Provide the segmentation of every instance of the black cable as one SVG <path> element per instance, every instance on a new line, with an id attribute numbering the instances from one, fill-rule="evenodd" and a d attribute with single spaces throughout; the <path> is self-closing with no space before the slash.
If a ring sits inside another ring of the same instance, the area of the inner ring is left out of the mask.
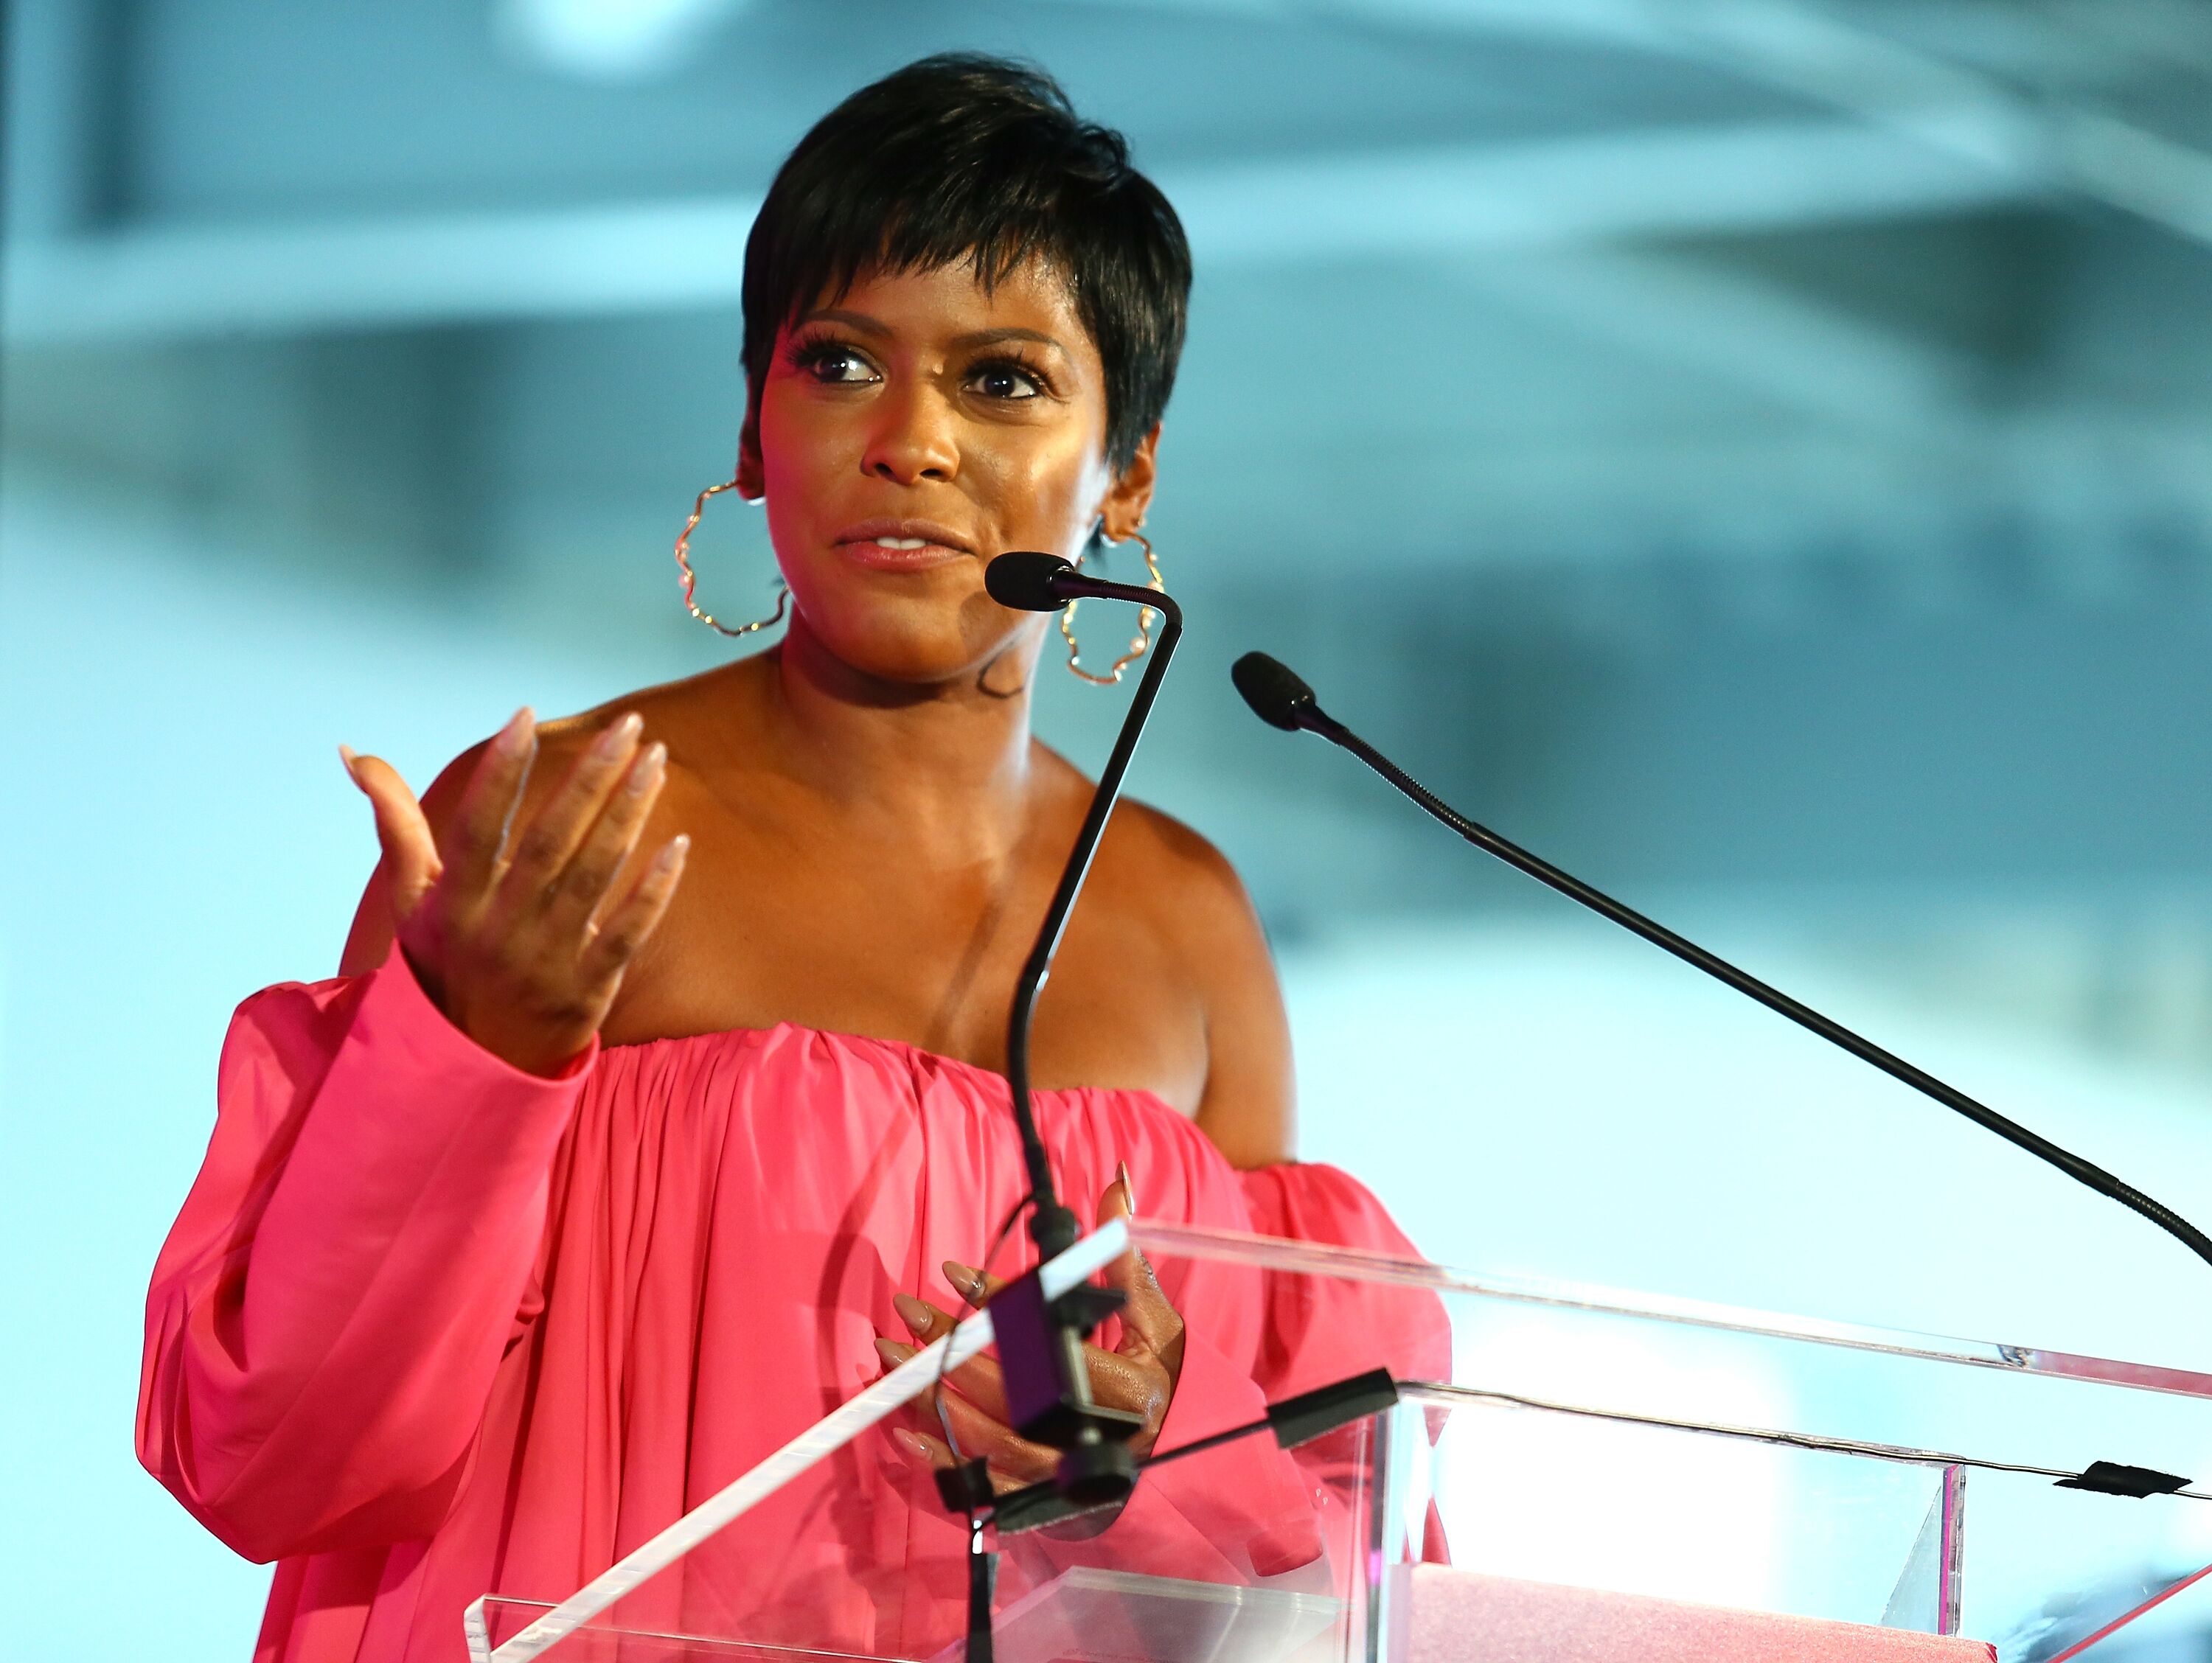
<path id="1" fill-rule="evenodd" d="M 1166 1451 L 1156 1451 L 1148 1456 L 1143 1465 L 1143 1471 L 1151 1470 L 1270 1429 L 1273 1423 L 1269 1417 L 1264 1414 L 1255 1420 L 1181 1444 Z"/>
<path id="2" fill-rule="evenodd" d="M 1400 1401 L 1400 1385 L 1387 1369 L 1376 1368 L 1273 1403 L 1259 1418 L 1149 1454 L 1138 1465 L 1144 1472 L 1263 1431 L 1272 1432 L 1282 1449 L 1294 1448 L 1337 1428 L 1381 1413 Z M 1047 1480 L 997 1496 L 992 1520 L 1002 1537 L 1103 1508 L 1069 1498 Z"/>

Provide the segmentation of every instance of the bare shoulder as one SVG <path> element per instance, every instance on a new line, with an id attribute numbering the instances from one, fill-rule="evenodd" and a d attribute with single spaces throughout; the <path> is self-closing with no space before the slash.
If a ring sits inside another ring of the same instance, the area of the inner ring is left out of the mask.
<path id="1" fill-rule="evenodd" d="M 1131 853 L 1147 861 L 1161 886 L 1161 893 L 1176 911 L 1207 932 L 1231 923 L 1245 923 L 1257 935 L 1259 922 L 1243 881 L 1225 855 L 1207 838 L 1182 821 L 1141 801 L 1125 800 L 1116 807 L 1115 821 Z"/>
<path id="2" fill-rule="evenodd" d="M 1122 903 L 1196 941 L 1206 941 L 1224 929 L 1265 946 L 1257 916 L 1233 865 L 1209 840 L 1182 821 L 1139 800 L 1124 797 L 1117 804 L 1100 845 L 1100 863 L 1120 875 L 1116 888 Z M 1050 786 L 1072 816 L 1090 804 L 1096 782 L 1058 752 L 1039 742 L 1032 753 L 1050 773 Z"/>
<path id="3" fill-rule="evenodd" d="M 1288 1024 L 1273 957 L 1259 914 L 1234 865 L 1209 840 L 1182 821 L 1140 802 L 1125 802 L 1116 810 L 1120 860 L 1139 863 L 1145 879 L 1132 898 L 1169 944 L 1202 1002 L 1207 1046 L 1207 1080 L 1196 1121 L 1235 1166 L 1247 1168 L 1291 1158 L 1294 1143 L 1294 1093 Z"/>
<path id="4" fill-rule="evenodd" d="M 540 723 L 538 731 L 542 752 L 556 759 L 574 756 L 620 718 L 634 713 L 642 719 L 645 740 L 667 743 L 675 759 L 696 749 L 703 731 L 726 740 L 733 729 L 729 719 L 733 684 L 757 682 L 763 662 L 758 659 L 738 660 L 698 675 L 629 692 L 578 713 Z"/>
<path id="5" fill-rule="evenodd" d="M 570 765 L 602 732 L 626 714 L 635 713 L 642 719 L 644 740 L 665 743 L 673 764 L 679 765 L 697 749 L 702 733 L 712 731 L 719 742 L 727 743 L 726 698 L 730 679 L 747 675 L 751 660 L 741 660 L 695 676 L 629 692 L 577 713 L 538 721 L 536 730 L 538 750 L 526 785 L 522 807 L 526 814 L 556 786 Z M 422 798 L 434 828 L 442 829 L 489 742 L 488 738 L 464 751 L 444 768 Z"/>

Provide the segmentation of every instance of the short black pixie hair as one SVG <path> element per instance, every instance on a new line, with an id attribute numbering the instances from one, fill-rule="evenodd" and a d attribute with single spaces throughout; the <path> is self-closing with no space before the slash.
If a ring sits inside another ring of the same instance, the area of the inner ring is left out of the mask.
<path id="1" fill-rule="evenodd" d="M 925 271 L 969 259 L 987 288 L 1034 257 L 1063 274 L 1104 365 L 1108 461 L 1119 472 L 1161 417 L 1170 394 L 1184 337 L 1193 267 L 1179 218 L 1157 186 L 1131 166 L 1121 134 L 1079 118 L 1059 83 L 1037 68 L 987 55 L 949 52 L 918 60 L 850 95 L 807 132 L 780 169 L 748 237 L 744 277 L 744 363 L 755 415 L 780 330 L 823 296 L 842 294 L 866 270 Z"/>

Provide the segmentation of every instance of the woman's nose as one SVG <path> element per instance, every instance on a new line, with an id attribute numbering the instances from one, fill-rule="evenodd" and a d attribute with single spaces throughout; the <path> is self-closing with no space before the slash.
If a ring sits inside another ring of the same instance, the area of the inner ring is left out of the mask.
<path id="1" fill-rule="evenodd" d="M 931 388 L 915 387 L 879 399 L 875 407 L 876 420 L 862 458 L 863 471 L 902 484 L 951 480 L 957 473 L 958 454 L 954 439 L 952 413 Z"/>

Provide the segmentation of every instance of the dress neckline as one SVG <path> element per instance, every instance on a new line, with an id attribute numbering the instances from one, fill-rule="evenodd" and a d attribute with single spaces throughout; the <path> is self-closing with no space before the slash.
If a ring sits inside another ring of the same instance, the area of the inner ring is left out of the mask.
<path id="1" fill-rule="evenodd" d="M 786 1020 L 767 1027 L 734 1027 L 601 1047 L 605 1053 L 643 1053 L 657 1048 L 763 1040 L 781 1031 L 808 1036 L 842 1047 L 873 1048 L 889 1052 L 933 1069 L 966 1077 L 1001 1095 L 1010 1094 L 1006 1076 L 973 1061 L 927 1049 L 908 1041 L 820 1028 Z M 1152 1089 L 1141 1087 L 1069 1086 L 1031 1089 L 1034 1098 L 1062 1098 L 1089 1093 L 1143 1100 L 1185 1126 L 1195 1127 L 1195 1117 L 1185 1114 Z"/>

